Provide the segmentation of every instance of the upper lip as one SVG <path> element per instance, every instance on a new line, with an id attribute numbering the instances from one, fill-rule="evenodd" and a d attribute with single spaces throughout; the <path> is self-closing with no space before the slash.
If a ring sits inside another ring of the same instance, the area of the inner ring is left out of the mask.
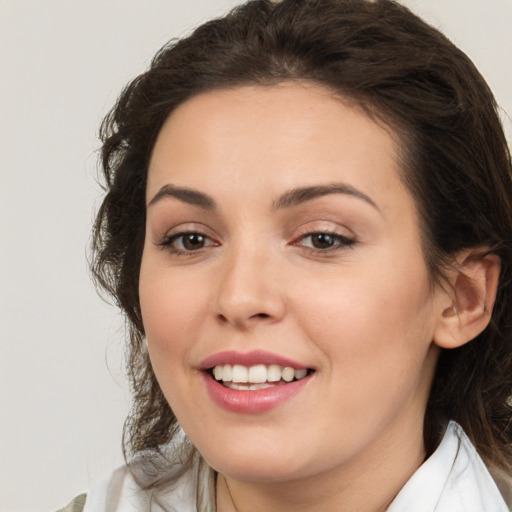
<path id="1" fill-rule="evenodd" d="M 227 351 L 222 351 L 207 357 L 200 363 L 199 368 L 202 370 L 208 370 L 216 366 L 231 364 L 231 365 L 238 364 L 248 367 L 260 364 L 269 365 L 277 365 L 285 367 L 290 367 L 296 369 L 308 369 L 309 367 L 301 363 L 277 354 L 262 350 L 254 350 L 249 352 Z"/>

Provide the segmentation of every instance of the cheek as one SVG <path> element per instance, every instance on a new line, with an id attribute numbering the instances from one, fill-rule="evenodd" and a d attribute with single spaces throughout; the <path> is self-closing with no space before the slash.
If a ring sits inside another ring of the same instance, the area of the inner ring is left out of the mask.
<path id="1" fill-rule="evenodd" d="M 329 334 L 333 341 L 342 342 L 341 333 L 353 333 L 366 338 L 366 343 L 372 343 L 383 337 L 395 337 L 398 332 L 402 333 L 401 337 L 409 337 L 408 331 L 425 325 L 425 319 L 429 317 L 431 312 L 429 291 L 427 279 L 418 272 L 400 274 L 380 268 L 379 272 L 372 273 L 366 269 L 361 273 L 348 271 L 338 278 L 333 277 L 322 282 L 310 282 L 301 288 L 308 290 L 306 294 L 298 292 L 295 296 L 303 298 L 300 302 L 294 301 L 302 311 L 299 317 L 305 320 L 321 334 Z"/>
<path id="2" fill-rule="evenodd" d="M 201 295 L 200 289 L 186 272 L 182 272 L 177 275 L 148 258 L 142 260 L 139 289 L 142 316 L 151 363 L 161 387 L 168 400 L 173 399 L 169 394 L 184 388 L 185 362 L 186 362 L 200 323 L 199 319 L 204 316 L 203 304 L 207 303 Z"/>
<path id="3" fill-rule="evenodd" d="M 192 382 L 193 375 L 190 371 L 190 353 L 198 337 L 204 312 L 203 304 L 208 303 L 197 288 L 183 272 L 178 277 L 171 272 L 142 263 L 139 290 L 143 322 L 145 330 L 150 361 L 161 389 L 176 416 L 182 418 L 192 411 L 192 416 L 199 416 L 203 414 L 189 398 L 191 392 L 197 383 Z"/>
<path id="4" fill-rule="evenodd" d="M 173 341 L 172 346 L 185 333 L 196 326 L 199 318 L 204 317 L 205 309 L 208 303 L 206 299 L 205 292 L 198 283 L 198 279 L 186 272 L 175 273 L 165 269 L 160 269 L 143 259 L 140 278 L 139 291 L 143 321 L 148 341 L 158 344 Z"/>
<path id="5" fill-rule="evenodd" d="M 337 438 L 340 431 L 347 440 L 347 450 L 356 449 L 362 441 L 373 438 L 376 429 L 389 424 L 396 418 L 401 418 L 404 410 L 414 409 L 420 418 L 422 407 L 427 395 L 433 369 L 429 355 L 431 335 L 429 325 L 428 294 L 405 288 L 377 286 L 377 281 L 373 280 L 373 286 L 362 287 L 348 280 L 330 293 L 324 291 L 322 299 L 309 304 L 317 312 L 303 328 L 308 333 L 308 337 L 322 353 L 325 366 L 320 374 L 324 391 L 323 399 L 329 406 L 318 420 L 323 423 L 324 434 Z M 309 297 L 317 297 L 321 295 L 313 290 Z"/>
<path id="6" fill-rule="evenodd" d="M 383 254 L 375 268 L 367 267 L 360 273 L 356 268 L 350 269 L 341 276 L 309 285 L 307 296 L 303 294 L 303 307 L 297 315 L 303 329 L 324 354 L 330 371 L 342 380 L 342 385 L 351 387 L 356 381 L 361 388 L 370 389 L 387 381 L 390 385 L 412 378 L 420 372 L 431 343 L 435 322 L 427 274 L 421 258 L 405 257 L 398 261 L 396 257 L 385 258 Z"/>

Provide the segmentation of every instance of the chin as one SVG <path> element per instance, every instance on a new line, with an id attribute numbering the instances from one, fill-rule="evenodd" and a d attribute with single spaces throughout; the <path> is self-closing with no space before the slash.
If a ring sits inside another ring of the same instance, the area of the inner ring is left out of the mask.
<path id="1" fill-rule="evenodd" d="M 200 452 L 211 467 L 221 474 L 238 481 L 267 483 L 281 483 L 306 477 L 311 473 L 312 467 L 311 463 L 314 459 L 302 451 L 296 449 L 296 445 L 287 449 L 284 445 L 264 446 L 254 441 L 250 443 L 235 445 L 231 443 L 229 445 L 218 443 L 223 449 L 213 449 L 211 444 L 202 452 L 199 446 Z M 300 458 L 296 455 L 300 453 Z"/>

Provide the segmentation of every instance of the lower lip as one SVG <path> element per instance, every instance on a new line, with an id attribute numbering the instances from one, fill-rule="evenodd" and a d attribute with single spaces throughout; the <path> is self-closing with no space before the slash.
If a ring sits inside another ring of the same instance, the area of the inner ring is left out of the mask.
<path id="1" fill-rule="evenodd" d="M 225 387 L 217 381 L 207 372 L 203 372 L 203 376 L 209 395 L 218 406 L 228 411 L 243 414 L 255 414 L 267 412 L 285 403 L 301 391 L 310 379 L 311 376 L 307 376 L 297 381 L 292 382 L 258 390 L 236 390 Z"/>

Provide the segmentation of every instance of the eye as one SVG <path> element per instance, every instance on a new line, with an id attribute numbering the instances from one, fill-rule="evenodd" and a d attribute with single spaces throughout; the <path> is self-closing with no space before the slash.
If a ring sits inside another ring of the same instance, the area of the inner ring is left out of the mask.
<path id="1" fill-rule="evenodd" d="M 217 245 L 210 237 L 198 232 L 182 232 L 170 236 L 157 245 L 166 247 L 168 251 L 174 254 L 184 254 L 198 251 L 209 246 Z"/>
<path id="2" fill-rule="evenodd" d="M 305 247 L 318 252 L 327 252 L 344 248 L 349 247 L 355 244 L 356 240 L 344 236 L 337 233 L 323 232 L 316 232 L 312 233 L 308 233 L 302 236 L 295 244 Z"/>

